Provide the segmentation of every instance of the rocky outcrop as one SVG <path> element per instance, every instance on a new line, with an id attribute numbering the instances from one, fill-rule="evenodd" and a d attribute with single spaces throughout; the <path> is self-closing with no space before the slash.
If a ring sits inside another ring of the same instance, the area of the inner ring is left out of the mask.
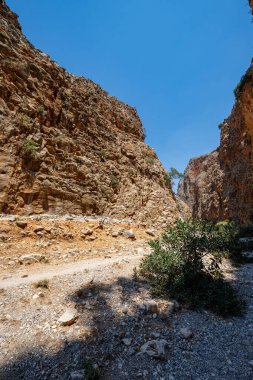
<path id="1" fill-rule="evenodd" d="M 135 109 L 108 95 L 100 86 L 85 78 L 72 75 L 52 61 L 49 56 L 34 48 L 24 36 L 15 14 L 11 12 L 4 1 L 0 0 L 0 212 L 26 214 L 41 213 L 103 214 L 121 218 L 130 217 L 135 220 L 142 221 L 168 222 L 178 216 L 178 209 L 165 171 L 153 150 L 144 143 L 144 134 L 141 122 Z"/>
<path id="2" fill-rule="evenodd" d="M 205 155 L 191 160 L 186 169 L 184 177 L 179 186 L 179 195 L 191 208 L 193 217 L 213 220 L 230 219 L 234 220 L 240 223 L 248 223 L 253 222 L 253 169 L 252 165 L 253 129 L 253 64 L 242 78 L 235 90 L 236 101 L 231 114 L 220 126 L 221 130 L 220 147 L 209 155 Z"/>
<path id="3" fill-rule="evenodd" d="M 208 214 L 208 219 L 223 219 L 223 215 L 221 213 L 222 207 L 221 184 L 223 180 L 223 172 L 221 169 L 218 155 L 218 151 L 213 151 L 212 153 L 198 157 L 198 158 L 191 159 L 185 171 L 184 178 L 180 183 L 178 192 L 180 197 L 189 207 L 192 212 L 192 215 L 196 218 L 206 218 Z"/>

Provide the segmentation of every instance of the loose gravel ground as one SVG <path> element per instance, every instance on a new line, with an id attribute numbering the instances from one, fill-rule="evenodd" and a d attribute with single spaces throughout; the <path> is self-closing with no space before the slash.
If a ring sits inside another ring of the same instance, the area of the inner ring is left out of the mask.
<path id="1" fill-rule="evenodd" d="M 180 308 L 173 302 L 175 311 L 171 312 L 171 300 L 153 299 L 146 284 L 134 280 L 132 274 L 141 257 L 148 252 L 148 247 L 143 239 L 132 241 L 118 237 L 114 241 L 115 246 L 111 246 L 112 253 L 108 257 L 108 246 L 105 244 L 104 259 L 101 253 L 91 266 L 85 267 L 83 258 L 79 265 L 78 257 L 74 263 L 76 270 L 65 272 L 66 263 L 58 266 L 58 272 L 51 276 L 52 264 L 40 264 L 14 269 L 9 279 L 5 270 L 1 280 L 0 299 L 0 380 L 13 380 L 84 379 L 83 370 L 88 367 L 83 363 L 88 360 L 98 369 L 101 379 L 116 380 L 142 379 L 153 380 L 207 380 L 211 379 L 226 380 L 249 380 L 253 378 L 253 322 L 252 318 L 253 306 L 253 264 L 247 264 L 234 268 L 228 262 L 224 267 L 224 272 L 227 279 L 233 282 L 247 302 L 246 314 L 240 318 L 222 319 L 209 312 L 195 312 Z M 78 317 L 74 324 L 67 326 L 62 325 L 57 321 L 68 307 L 76 308 Z M 39 279 L 47 273 L 46 268 L 50 274 L 47 288 L 36 287 L 34 281 L 36 274 L 40 274 Z M 184 327 L 191 331 L 192 337 L 186 339 L 181 332 Z M 159 344 L 162 348 L 162 353 L 158 354 L 154 344 Z M 146 344 L 151 345 L 147 350 Z"/>

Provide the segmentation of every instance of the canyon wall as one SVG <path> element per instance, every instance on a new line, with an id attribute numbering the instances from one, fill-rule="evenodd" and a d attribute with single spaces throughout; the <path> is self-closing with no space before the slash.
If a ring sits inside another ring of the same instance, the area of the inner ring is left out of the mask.
<path id="1" fill-rule="evenodd" d="M 179 197 L 188 204 L 192 212 L 193 218 L 200 218 L 212 220 L 221 220 L 230 219 L 245 224 L 253 222 L 253 167 L 252 163 L 253 131 L 253 65 L 251 64 L 245 75 L 241 79 L 235 90 L 235 94 L 236 100 L 230 116 L 220 125 L 221 134 L 220 141 L 220 145 L 217 150 L 211 153 L 191 160 L 185 170 L 184 177 L 180 183 L 178 193 Z M 250 1 L 250 5 L 253 9 L 253 1 Z"/>
<path id="2" fill-rule="evenodd" d="M 137 221 L 152 222 L 156 224 L 168 223 L 178 217 L 178 208 L 166 173 L 153 150 L 144 143 L 144 134 L 141 122 L 135 109 L 110 96 L 100 86 L 85 78 L 72 75 L 62 68 L 46 54 L 36 49 L 23 35 L 17 17 L 8 7 L 4 1 L 0 0 L 0 212 L 5 213 L 25 214 L 40 213 L 107 215 L 119 218 L 131 218 Z"/>

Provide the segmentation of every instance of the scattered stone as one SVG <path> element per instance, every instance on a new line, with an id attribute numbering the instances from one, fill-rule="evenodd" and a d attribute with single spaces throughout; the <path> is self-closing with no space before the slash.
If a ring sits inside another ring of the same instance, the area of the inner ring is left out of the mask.
<path id="1" fill-rule="evenodd" d="M 20 264 L 29 265 L 35 263 L 42 262 L 46 262 L 46 259 L 44 255 L 36 254 L 32 254 L 28 255 L 24 255 L 19 258 L 19 262 Z"/>
<path id="2" fill-rule="evenodd" d="M 65 326 L 65 325 L 69 325 L 73 324 L 76 320 L 78 318 L 77 311 L 75 308 L 68 308 L 62 315 L 58 320 L 61 324 Z"/>
<path id="3" fill-rule="evenodd" d="M 23 229 L 27 227 L 28 223 L 24 221 L 16 221 L 16 224 L 18 227 Z"/>
<path id="4" fill-rule="evenodd" d="M 155 301 L 151 300 L 152 301 L 149 301 L 145 304 L 145 308 L 148 313 L 154 314 L 158 314 L 159 312 L 158 304 Z"/>
<path id="5" fill-rule="evenodd" d="M 153 229 L 148 229 L 147 231 L 146 229 L 146 234 L 151 235 L 149 236 L 155 237 L 156 235 Z"/>
<path id="6" fill-rule="evenodd" d="M 253 251 L 246 251 L 242 252 L 242 254 L 243 258 L 248 259 L 253 259 Z"/>
<path id="7" fill-rule="evenodd" d="M 142 346 L 141 347 L 139 355 L 140 354 L 146 354 L 152 357 L 159 359 L 166 359 L 166 347 L 168 347 L 168 343 L 166 340 L 162 339 L 157 339 L 159 340 L 152 340 L 147 342 Z"/>
<path id="8" fill-rule="evenodd" d="M 35 233 L 42 232 L 44 229 L 44 227 L 40 226 L 36 226 L 38 227 L 35 227 L 34 231 Z"/>
<path id="9" fill-rule="evenodd" d="M 2 233 L 1 235 L 0 233 L 0 241 L 7 241 L 9 237 L 7 234 Z"/>
<path id="10" fill-rule="evenodd" d="M 250 362 L 249 360 L 249 364 L 253 369 L 253 360 L 251 360 Z"/>
<path id="11" fill-rule="evenodd" d="M 128 312 L 128 308 L 125 304 L 122 309 L 122 313 L 127 314 Z"/>
<path id="12" fill-rule="evenodd" d="M 119 231 L 115 231 L 117 230 L 113 231 L 112 232 L 111 236 L 114 237 L 118 237 L 119 235 Z"/>
<path id="13" fill-rule="evenodd" d="M 122 233 L 123 236 L 128 238 L 132 240 L 135 240 L 136 238 L 134 232 L 131 230 L 123 230 Z"/>
<path id="14" fill-rule="evenodd" d="M 131 338 L 125 338 L 123 340 L 122 338 L 122 342 L 127 346 L 130 346 L 132 342 Z"/>
<path id="15" fill-rule="evenodd" d="M 181 335 L 186 339 L 189 339 L 193 337 L 193 333 L 192 332 L 189 328 L 185 327 L 187 328 L 182 328 L 180 331 Z"/>
<path id="16" fill-rule="evenodd" d="M 74 371 L 70 373 L 70 380 L 84 380 L 86 379 L 85 372 L 84 370 L 79 370 L 81 371 Z"/>
<path id="17" fill-rule="evenodd" d="M 32 298 L 34 299 L 43 298 L 44 297 L 44 293 L 40 292 L 36 294 L 34 294 Z"/>
<path id="18" fill-rule="evenodd" d="M 81 231 L 82 235 L 87 236 L 89 236 L 93 234 L 93 230 L 92 230 L 89 228 L 83 228 Z"/>

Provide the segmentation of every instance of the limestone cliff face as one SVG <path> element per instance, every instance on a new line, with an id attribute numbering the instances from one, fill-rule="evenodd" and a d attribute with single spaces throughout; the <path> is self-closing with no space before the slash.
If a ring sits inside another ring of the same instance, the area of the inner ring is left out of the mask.
<path id="1" fill-rule="evenodd" d="M 154 151 L 144 143 L 144 135 L 142 125 L 135 109 L 110 96 L 96 84 L 87 79 L 71 75 L 51 60 L 49 56 L 34 48 L 23 35 L 15 14 L 11 12 L 4 1 L 0 0 L 0 212 L 25 214 L 38 213 L 102 214 L 123 218 L 129 217 L 140 222 L 153 220 L 156 224 L 168 222 L 178 216 L 178 209 L 164 170 Z"/>
<path id="2" fill-rule="evenodd" d="M 179 196 L 188 204 L 192 211 L 193 217 L 215 220 L 227 219 L 231 219 L 241 223 L 248 223 L 253 221 L 253 168 L 252 164 L 253 130 L 253 66 L 252 64 L 241 80 L 235 92 L 236 97 L 236 101 L 231 114 L 221 125 L 221 130 L 220 147 L 209 155 L 205 155 L 195 159 L 192 159 L 186 169 L 184 177 L 179 186 Z"/>

